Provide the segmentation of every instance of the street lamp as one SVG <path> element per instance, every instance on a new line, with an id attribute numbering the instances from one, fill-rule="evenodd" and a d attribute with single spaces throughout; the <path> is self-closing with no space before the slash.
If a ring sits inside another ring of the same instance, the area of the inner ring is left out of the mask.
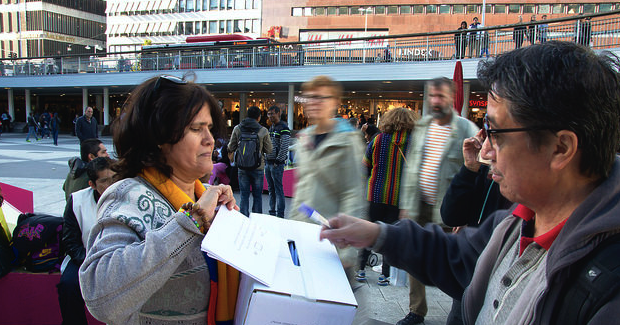
<path id="1" fill-rule="evenodd" d="M 367 7 L 369 8 L 357 8 L 361 15 L 363 13 L 365 16 L 365 22 L 364 33 L 364 37 L 367 37 L 367 21 L 368 13 L 371 13 L 372 11 L 372 7 Z M 363 47 L 363 63 L 365 63 L 366 44 L 366 40 L 364 40 Z"/>

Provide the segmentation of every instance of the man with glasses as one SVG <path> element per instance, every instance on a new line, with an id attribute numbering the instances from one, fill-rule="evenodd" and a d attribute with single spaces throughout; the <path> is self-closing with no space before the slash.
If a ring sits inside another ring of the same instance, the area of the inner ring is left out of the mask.
<path id="1" fill-rule="evenodd" d="M 449 78 L 436 78 L 427 83 L 427 96 L 430 113 L 417 122 L 413 131 L 410 147 L 407 151 L 407 162 L 403 175 L 404 180 L 401 186 L 400 210 L 400 218 L 409 218 L 423 226 L 430 223 L 438 224 L 447 231 L 452 230 L 443 224 L 440 215 L 440 206 L 451 180 L 463 163 L 462 146 L 464 140 L 475 135 L 478 130 L 474 123 L 458 115 L 453 111 L 454 93 L 454 84 Z M 425 286 L 410 274 L 409 279 L 409 313 L 396 325 L 405 325 L 422 323 L 427 312 L 427 308 Z"/>
<path id="2" fill-rule="evenodd" d="M 490 91 L 485 128 L 487 136 L 482 147 L 482 157 L 491 161 L 491 175 L 506 198 L 517 203 L 509 210 L 498 210 L 477 229 L 465 229 L 456 235 L 445 234 L 438 226 L 422 228 L 407 220 L 394 225 L 380 225 L 345 216 L 330 220 L 331 229 L 324 229 L 320 235 L 341 246 L 371 247 L 383 255 L 391 264 L 411 272 L 424 283 L 433 284 L 456 299 L 463 297 L 464 324 L 608 324 L 617 321 L 620 293 L 617 279 L 620 224 L 620 161 L 616 154 L 620 141 L 620 93 L 619 58 L 607 53 L 599 54 L 573 43 L 552 41 L 512 51 L 480 65 L 478 79 Z"/>
<path id="3" fill-rule="evenodd" d="M 267 115 L 271 123 L 269 132 L 273 148 L 272 152 L 266 156 L 265 176 L 268 184 L 269 198 L 269 214 L 284 218 L 285 202 L 283 187 L 283 179 L 284 167 L 288 158 L 290 135 L 290 131 L 287 124 L 280 119 L 281 113 L 280 108 L 275 105 L 269 107 Z"/>

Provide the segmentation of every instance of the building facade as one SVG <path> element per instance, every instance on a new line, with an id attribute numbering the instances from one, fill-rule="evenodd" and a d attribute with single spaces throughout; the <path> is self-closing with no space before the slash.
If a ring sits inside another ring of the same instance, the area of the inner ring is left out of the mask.
<path id="1" fill-rule="evenodd" d="M 105 2 L 101 0 L 1 0 L 0 5 L 0 57 L 5 58 L 41 57 L 70 54 L 92 53 L 105 47 Z"/>
<path id="2" fill-rule="evenodd" d="M 540 19 L 543 14 L 549 19 L 571 16 L 581 13 L 590 14 L 620 9 L 620 2 L 604 0 L 582 0 L 578 1 L 564 0 L 529 0 L 525 1 L 487 0 L 483 15 L 482 1 L 460 0 L 436 1 L 409 1 L 395 0 L 373 1 L 302 0 L 286 1 L 265 1 L 263 5 L 263 36 L 272 35 L 278 37 L 280 41 L 301 41 L 327 39 L 343 39 L 357 37 L 435 32 L 457 29 L 463 20 L 470 25 L 474 17 L 478 17 L 480 22 L 487 26 L 494 26 L 518 23 L 521 15 L 523 22 L 529 22 L 533 15 Z"/>
<path id="3" fill-rule="evenodd" d="M 108 52 L 139 51 L 143 44 L 168 44 L 183 43 L 187 36 L 198 35 L 227 34 L 236 33 L 258 38 L 261 34 L 261 0 L 143 0 L 139 1 L 131 0 L 108 0 L 106 10 L 108 28 L 106 32 L 108 39 Z"/>

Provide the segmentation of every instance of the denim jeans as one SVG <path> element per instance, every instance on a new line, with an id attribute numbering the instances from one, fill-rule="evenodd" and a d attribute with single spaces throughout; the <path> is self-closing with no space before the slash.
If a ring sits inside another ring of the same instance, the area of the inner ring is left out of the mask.
<path id="1" fill-rule="evenodd" d="M 27 136 L 26 140 L 29 140 L 31 135 L 34 135 L 35 139 L 38 140 L 38 135 L 36 133 L 35 128 L 34 126 L 30 126 L 28 127 L 29 131 L 29 132 Z"/>
<path id="2" fill-rule="evenodd" d="M 277 217 L 284 218 L 285 202 L 282 179 L 283 179 L 284 164 L 270 164 L 270 163 L 265 166 L 265 175 L 267 180 L 269 193 L 269 214 Z"/>
<path id="3" fill-rule="evenodd" d="M 249 204 L 250 188 L 253 197 L 252 212 L 258 213 L 262 213 L 262 200 L 263 180 L 264 170 L 254 170 L 250 171 L 246 170 L 238 169 L 238 178 L 241 195 L 240 205 L 240 212 L 246 216 L 249 216 Z"/>

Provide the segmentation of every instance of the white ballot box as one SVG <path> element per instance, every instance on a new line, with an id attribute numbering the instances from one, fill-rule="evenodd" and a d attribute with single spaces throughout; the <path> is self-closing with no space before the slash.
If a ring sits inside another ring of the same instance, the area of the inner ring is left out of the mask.
<path id="1" fill-rule="evenodd" d="M 263 214 L 251 214 L 250 219 L 264 229 L 281 238 L 273 279 L 270 286 L 262 284 L 246 274 L 241 274 L 241 279 L 236 307 L 234 325 L 276 324 L 299 325 L 351 325 L 358 306 L 335 248 L 329 241 L 319 241 L 320 226 L 313 224 L 283 219 Z"/>

